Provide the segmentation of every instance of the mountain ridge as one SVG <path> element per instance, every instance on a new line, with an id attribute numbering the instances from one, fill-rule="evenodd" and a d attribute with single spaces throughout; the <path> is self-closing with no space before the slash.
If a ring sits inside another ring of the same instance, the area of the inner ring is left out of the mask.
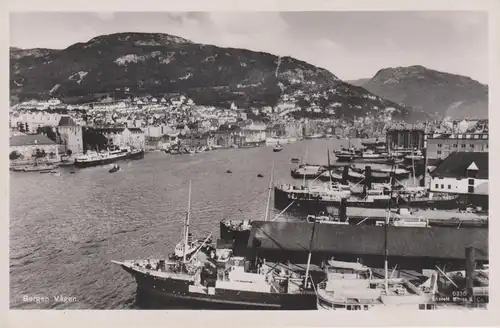
<path id="1" fill-rule="evenodd" d="M 467 76 L 439 71 L 427 68 L 421 65 L 413 65 L 405 67 L 394 67 L 381 69 L 369 80 L 360 85 L 367 90 L 379 96 L 398 103 L 442 117 L 447 116 L 454 118 L 488 118 L 488 86 Z"/>
<path id="2" fill-rule="evenodd" d="M 282 57 L 263 52 L 258 52 L 236 48 L 226 48 L 196 43 L 174 35 L 159 33 L 115 33 L 95 37 L 86 42 L 75 43 L 64 49 L 10 49 L 10 74 L 11 98 L 20 101 L 58 97 L 70 102 L 98 101 L 106 96 L 116 99 L 135 96 L 183 93 L 194 100 L 196 104 L 226 106 L 233 102 L 244 108 L 268 106 L 274 107 L 284 103 L 295 103 L 300 110 L 292 115 L 351 117 L 373 116 L 382 118 L 389 115 L 399 119 L 409 119 L 414 116 L 418 117 L 421 113 L 374 95 L 362 88 L 348 84 L 327 70 L 288 56 Z"/>

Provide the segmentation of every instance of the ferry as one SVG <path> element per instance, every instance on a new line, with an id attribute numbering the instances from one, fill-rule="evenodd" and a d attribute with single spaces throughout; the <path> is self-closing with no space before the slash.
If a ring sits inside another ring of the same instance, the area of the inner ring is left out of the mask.
<path id="1" fill-rule="evenodd" d="M 110 164 L 120 160 L 131 159 L 140 159 L 144 157 L 144 150 L 132 150 L 129 148 L 120 148 L 109 151 L 103 151 L 99 152 L 95 151 L 89 151 L 85 154 L 77 157 L 74 162 L 74 166 L 77 167 L 82 168 L 98 166 Z"/>

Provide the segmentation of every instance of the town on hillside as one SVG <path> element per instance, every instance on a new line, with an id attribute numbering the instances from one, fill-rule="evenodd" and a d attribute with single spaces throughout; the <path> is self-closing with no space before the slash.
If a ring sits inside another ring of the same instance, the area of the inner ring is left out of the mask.
<path id="1" fill-rule="evenodd" d="M 295 117 L 290 114 L 297 107 L 291 102 L 281 103 L 274 108 L 268 106 L 260 109 L 240 109 L 233 102 L 229 108 L 218 108 L 211 106 L 198 106 L 190 98 L 180 95 L 170 99 L 150 97 L 136 98 L 119 101 L 105 100 L 99 103 L 72 105 L 62 103 L 59 99 L 51 99 L 47 101 L 29 101 L 13 105 L 10 110 L 11 152 L 9 158 L 16 163 L 45 160 L 49 162 L 67 161 L 90 150 L 103 150 L 112 147 L 131 147 L 148 151 L 157 150 L 168 150 L 180 146 L 184 149 L 192 150 L 217 148 L 250 147 L 265 144 L 267 138 L 382 138 L 388 130 L 403 129 L 413 129 L 422 130 L 425 134 L 479 131 L 487 131 L 487 120 L 467 120 L 455 121 L 448 119 L 422 122 L 417 124 L 408 124 L 390 119 L 378 120 L 368 117 L 361 117 L 348 120 L 343 119 Z"/>

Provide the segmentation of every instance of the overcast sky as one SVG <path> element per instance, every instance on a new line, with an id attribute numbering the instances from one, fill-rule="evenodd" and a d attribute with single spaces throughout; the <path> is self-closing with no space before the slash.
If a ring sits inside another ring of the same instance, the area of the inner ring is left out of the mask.
<path id="1" fill-rule="evenodd" d="M 197 42 L 227 47 L 244 48 L 294 57 L 327 69 L 343 80 L 372 77 L 380 68 L 415 65 L 421 65 L 437 70 L 469 76 L 483 83 L 488 83 L 488 17 L 486 12 L 432 12 L 428 11 L 412 12 L 352 12 L 216 12 L 170 13 L 160 12 L 136 13 L 10 13 L 10 46 L 25 48 L 39 47 L 52 48 L 65 48 L 76 42 L 84 42 L 98 35 L 120 32 L 156 32 L 172 34 Z"/>

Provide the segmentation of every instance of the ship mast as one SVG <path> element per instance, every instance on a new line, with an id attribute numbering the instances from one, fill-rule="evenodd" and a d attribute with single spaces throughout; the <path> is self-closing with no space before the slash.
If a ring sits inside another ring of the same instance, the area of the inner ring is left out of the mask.
<path id="1" fill-rule="evenodd" d="M 384 225 L 384 285 L 386 293 L 387 295 L 388 291 L 388 246 L 387 242 L 388 236 L 388 227 L 390 215 L 392 200 L 393 192 L 392 177 L 393 179 L 395 163 L 393 162 L 391 166 L 391 171 L 390 173 L 391 177 L 391 181 L 388 210 L 386 217 L 386 221 Z"/>
<path id="2" fill-rule="evenodd" d="M 314 220 L 312 233 L 309 248 L 309 252 L 307 261 L 305 277 L 304 284 L 305 284 L 304 287 L 307 288 L 307 285 L 309 274 L 310 265 L 312 252 L 312 246 L 314 238 L 316 225 L 317 224 L 317 220 Z"/>
<path id="3" fill-rule="evenodd" d="M 415 155 L 413 147 L 412 148 L 412 169 L 413 181 L 415 187 L 416 185 L 416 181 L 415 164 Z"/>
<path id="4" fill-rule="evenodd" d="M 183 260 L 184 264 L 186 262 L 186 258 L 188 245 L 189 225 L 190 216 L 191 200 L 191 179 L 189 182 L 188 202 L 188 207 L 185 225 L 184 245 Z"/>
<path id="5" fill-rule="evenodd" d="M 272 188 L 273 181 L 274 167 L 274 161 L 273 159 L 271 174 L 269 187 L 268 198 L 266 208 L 265 220 L 263 221 L 267 221 L 269 213 L 270 208 L 270 204 Z"/>
<path id="6" fill-rule="evenodd" d="M 308 149 L 306 147 L 305 154 L 305 160 L 303 164 L 304 164 L 304 168 L 306 166 L 308 153 Z M 306 173 L 304 169 L 303 180 L 303 186 L 306 187 Z"/>
<path id="7" fill-rule="evenodd" d="M 332 176 L 330 164 L 330 156 L 329 149 L 327 149 L 328 166 L 329 173 L 330 183 L 330 187 L 332 184 Z"/>

